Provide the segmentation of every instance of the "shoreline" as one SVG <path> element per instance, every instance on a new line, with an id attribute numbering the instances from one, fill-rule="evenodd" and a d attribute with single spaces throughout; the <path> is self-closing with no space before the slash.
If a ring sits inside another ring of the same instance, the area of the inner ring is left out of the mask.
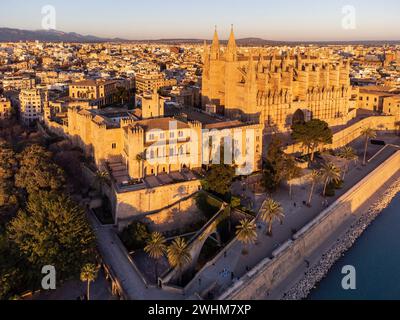
<path id="1" fill-rule="evenodd" d="M 400 178 L 397 178 L 373 204 L 368 209 L 365 213 L 361 214 L 359 218 L 351 225 L 343 237 L 336 242 L 321 258 L 317 264 L 310 268 L 303 277 L 302 279 L 289 289 L 281 299 L 282 300 L 302 300 L 307 299 L 311 292 L 315 289 L 316 285 L 324 279 L 333 266 L 347 251 L 351 249 L 357 240 L 364 232 L 375 220 L 391 203 L 400 191 Z"/>

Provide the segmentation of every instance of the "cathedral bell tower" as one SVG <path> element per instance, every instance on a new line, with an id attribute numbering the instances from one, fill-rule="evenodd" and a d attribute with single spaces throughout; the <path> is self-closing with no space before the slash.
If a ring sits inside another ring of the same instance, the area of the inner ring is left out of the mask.
<path id="1" fill-rule="evenodd" d="M 217 27 L 215 27 L 215 30 L 213 40 L 211 47 L 211 60 L 219 60 L 220 58 L 220 47 L 218 34 L 217 29 Z"/>
<path id="2" fill-rule="evenodd" d="M 231 31 L 227 47 L 226 52 L 226 61 L 228 62 L 232 62 L 237 61 L 237 50 L 236 41 L 235 39 L 233 25 L 231 27 Z"/>

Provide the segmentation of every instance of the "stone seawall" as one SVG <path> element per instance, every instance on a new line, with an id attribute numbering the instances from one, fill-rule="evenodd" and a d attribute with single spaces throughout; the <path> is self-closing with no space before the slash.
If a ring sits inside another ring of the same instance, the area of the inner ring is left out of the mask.
<path id="1" fill-rule="evenodd" d="M 334 203 L 331 207 L 324 211 L 320 215 L 301 230 L 290 240 L 272 254 L 272 257 L 268 257 L 241 279 L 238 283 L 223 294 L 219 299 L 238 300 L 246 300 L 259 299 L 265 297 L 280 285 L 293 272 L 304 263 L 304 260 L 308 257 L 341 226 L 343 222 L 352 217 L 353 214 L 386 183 L 400 171 L 400 150 L 386 161 Z"/>
<path id="2" fill-rule="evenodd" d="M 325 254 L 323 255 L 321 260 L 305 274 L 302 280 L 292 287 L 283 297 L 284 300 L 299 300 L 307 298 L 317 283 L 321 281 L 329 271 L 334 264 L 342 257 L 342 255 L 352 247 L 356 241 L 374 220 L 378 217 L 381 212 L 389 206 L 392 201 L 400 191 L 400 179 L 397 179 L 395 183 L 390 186 L 385 192 L 383 196 L 376 202 L 354 223 L 351 226 L 344 236 Z"/>

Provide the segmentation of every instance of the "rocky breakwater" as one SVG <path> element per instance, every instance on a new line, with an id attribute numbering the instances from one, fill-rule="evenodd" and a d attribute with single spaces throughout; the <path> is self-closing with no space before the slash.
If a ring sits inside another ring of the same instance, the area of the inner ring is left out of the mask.
<path id="1" fill-rule="evenodd" d="M 302 280 L 295 285 L 284 295 L 283 300 L 297 300 L 306 299 L 310 293 L 315 287 L 327 274 L 331 268 L 343 255 L 347 251 L 353 246 L 356 241 L 368 227 L 379 215 L 382 211 L 388 207 L 394 198 L 400 191 L 400 179 L 399 179 L 387 189 L 380 199 L 376 202 L 364 213 L 360 217 L 349 229 L 343 237 L 339 239 L 329 251 L 323 255 L 321 260 L 314 266 L 308 270 Z"/>

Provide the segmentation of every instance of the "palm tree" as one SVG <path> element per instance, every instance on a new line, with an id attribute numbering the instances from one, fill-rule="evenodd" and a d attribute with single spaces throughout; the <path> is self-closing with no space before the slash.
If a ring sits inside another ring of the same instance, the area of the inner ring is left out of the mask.
<path id="1" fill-rule="evenodd" d="M 255 221 L 252 221 L 248 219 L 240 220 L 240 224 L 236 227 L 236 234 L 237 238 L 243 245 L 243 249 L 242 253 L 246 254 L 248 253 L 247 249 L 247 245 L 256 243 L 257 237 L 257 227 Z"/>
<path id="2" fill-rule="evenodd" d="M 261 209 L 260 210 L 260 215 L 259 217 L 263 222 L 267 224 L 266 230 L 266 234 L 267 234 L 272 237 L 272 227 L 275 220 L 279 220 L 281 224 L 283 224 L 283 220 L 285 216 L 281 204 L 275 201 L 271 198 L 268 198 L 263 204 Z"/>
<path id="3" fill-rule="evenodd" d="M 101 192 L 103 184 L 108 182 L 109 180 L 109 175 L 107 171 L 105 170 L 102 171 L 100 170 L 96 172 L 96 179 L 100 190 Z"/>
<path id="4" fill-rule="evenodd" d="M 362 129 L 361 133 L 362 134 L 360 135 L 365 137 L 365 145 L 363 162 L 363 166 L 366 166 L 367 162 L 367 158 L 368 144 L 370 140 L 376 138 L 377 134 L 375 130 L 369 127 Z"/>
<path id="5" fill-rule="evenodd" d="M 349 169 L 349 164 L 351 161 L 355 161 L 358 160 L 358 156 L 353 148 L 347 146 L 345 147 L 344 147 L 339 151 L 338 156 L 346 161 L 345 169 L 343 171 L 343 176 L 342 178 L 344 181 L 345 177 L 345 176 Z"/>
<path id="6" fill-rule="evenodd" d="M 172 243 L 167 249 L 167 254 L 168 260 L 172 268 L 177 268 L 180 275 L 180 284 L 182 284 L 183 268 L 186 264 L 190 263 L 192 259 L 191 255 L 186 242 L 183 238 L 176 238 Z"/>
<path id="7" fill-rule="evenodd" d="M 311 205 L 312 199 L 316 185 L 321 181 L 321 172 L 317 170 L 313 170 L 311 174 L 311 175 L 310 179 L 312 183 L 311 188 L 311 189 L 307 205 L 310 207 Z"/>
<path id="8" fill-rule="evenodd" d="M 144 250 L 150 257 L 151 258 L 155 260 L 155 273 L 156 281 L 158 278 L 158 264 L 159 260 L 163 257 L 167 250 L 167 248 L 165 244 L 166 241 L 163 235 L 158 232 L 155 232 L 151 234 L 146 246 Z"/>
<path id="9" fill-rule="evenodd" d="M 323 196 L 326 196 L 327 187 L 329 183 L 333 182 L 338 183 L 341 179 L 341 170 L 332 163 L 330 162 L 324 164 L 321 170 L 321 177 L 324 182 L 324 185 Z"/>
<path id="10" fill-rule="evenodd" d="M 84 265 L 81 271 L 80 278 L 82 282 L 87 282 L 87 300 L 90 300 L 90 283 L 95 281 L 97 277 L 99 269 L 99 266 L 91 263 Z"/>
<path id="11" fill-rule="evenodd" d="M 144 159 L 143 155 L 141 154 L 137 154 L 136 157 L 136 161 L 138 162 L 139 168 L 139 174 L 144 178 L 143 170 L 142 167 Z"/>
<path id="12" fill-rule="evenodd" d="M 285 173 L 284 174 L 286 179 L 289 186 L 289 195 L 292 200 L 293 197 L 292 189 L 294 179 L 301 177 L 301 170 L 297 165 L 296 161 L 293 157 L 289 157 L 285 160 L 284 169 Z"/>

